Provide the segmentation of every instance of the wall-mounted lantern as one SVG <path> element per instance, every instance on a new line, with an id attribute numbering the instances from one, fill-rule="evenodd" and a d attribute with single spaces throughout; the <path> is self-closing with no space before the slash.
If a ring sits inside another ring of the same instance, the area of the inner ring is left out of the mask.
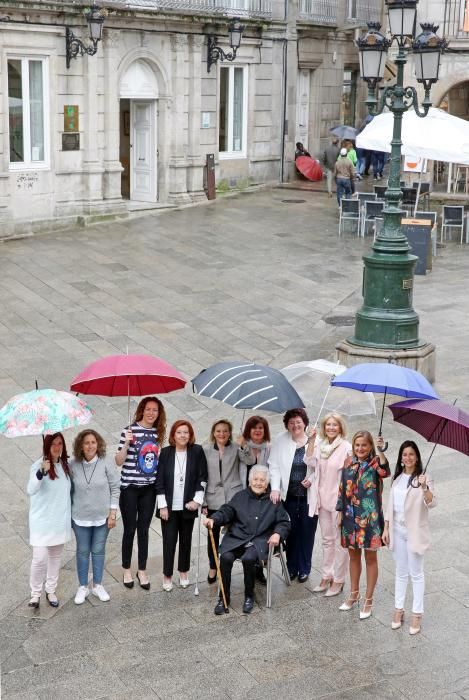
<path id="1" fill-rule="evenodd" d="M 211 66 L 219 60 L 224 61 L 235 61 L 237 50 L 240 45 L 243 32 L 245 28 L 240 22 L 238 18 L 234 18 L 230 23 L 228 27 L 229 39 L 229 43 L 231 48 L 231 52 L 225 52 L 221 47 L 217 45 L 218 37 L 214 34 L 209 34 L 207 42 L 208 51 L 207 56 L 207 72 L 210 72 Z"/>
<path id="2" fill-rule="evenodd" d="M 104 20 L 108 13 L 107 9 L 98 7 L 95 3 L 90 7 L 85 9 L 84 13 L 89 29 L 89 37 L 91 41 L 91 45 L 85 45 L 82 40 L 76 37 L 70 28 L 66 26 L 66 67 L 69 68 L 71 60 L 75 58 L 79 55 L 82 56 L 86 54 L 91 56 L 96 54 L 99 41 L 101 41 Z"/>

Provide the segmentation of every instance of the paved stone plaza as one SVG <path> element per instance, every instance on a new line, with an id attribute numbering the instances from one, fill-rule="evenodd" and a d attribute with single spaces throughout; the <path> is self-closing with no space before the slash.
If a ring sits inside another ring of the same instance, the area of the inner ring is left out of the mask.
<path id="1" fill-rule="evenodd" d="M 326 599 L 311 592 L 318 581 L 321 549 L 318 529 L 313 573 L 308 583 L 284 587 L 276 560 L 272 610 L 265 610 L 265 589 L 256 590 L 257 606 L 251 616 L 241 615 L 243 585 L 239 567 L 233 580 L 233 610 L 221 619 L 212 615 L 217 591 L 208 585 L 204 533 L 199 598 L 192 589 L 162 592 L 162 551 L 159 524 L 156 518 L 150 534 L 152 591 L 126 590 L 120 582 L 120 523 L 109 537 L 104 584 L 112 598 L 107 604 L 91 598 L 79 607 L 72 602 L 77 587 L 73 541 L 66 546 L 58 592 L 62 605 L 55 611 L 43 599 L 39 613 L 28 609 L 29 590 L 28 499 L 25 490 L 31 462 L 40 456 L 41 438 L 1 439 L 0 540 L 0 645 L 2 664 L 2 698 L 13 700 L 196 698 L 392 699 L 397 698 L 469 698 L 469 606 L 469 486 L 469 464 L 464 456 L 439 447 L 430 465 L 440 505 L 431 514 L 433 548 L 426 558 L 426 607 L 422 634 L 410 638 L 407 621 L 403 630 L 390 630 L 393 601 L 393 562 L 387 550 L 380 553 L 380 574 L 372 619 L 359 622 L 358 611 L 338 612 L 341 597 Z M 242 194 L 193 208 L 157 213 L 123 222 L 9 242 L 0 247 L 2 313 L 0 321 L 0 400 L 33 388 L 36 377 L 40 387 L 68 388 L 72 377 L 97 357 L 126 351 L 159 354 L 191 378 L 202 368 L 222 359 L 251 359 L 280 368 L 295 361 L 333 357 L 335 343 L 353 330 L 324 320 L 351 316 L 360 303 L 361 257 L 371 242 L 348 234 L 338 239 L 336 203 L 323 194 L 276 189 Z M 442 398 L 469 410 L 467 292 L 469 249 L 452 242 L 438 252 L 432 273 L 416 279 L 414 303 L 421 316 L 421 336 L 437 345 L 437 390 Z M 186 391 L 163 396 L 170 422 L 183 416 L 193 421 L 199 441 L 204 441 L 214 418 L 231 416 L 239 429 L 242 413 L 194 395 L 189 384 Z M 112 453 L 126 418 L 127 400 L 89 397 L 97 417 L 92 426 L 103 433 Z M 393 424 L 388 410 L 384 429 L 393 466 L 400 441 L 416 435 Z M 378 419 L 366 417 L 351 425 L 377 431 Z M 432 448 L 419 439 L 424 458 Z M 281 427 L 280 417 L 273 417 L 274 432 Z M 197 554 L 195 528 L 192 575 Z M 69 447 L 74 436 L 71 430 L 65 434 Z"/>

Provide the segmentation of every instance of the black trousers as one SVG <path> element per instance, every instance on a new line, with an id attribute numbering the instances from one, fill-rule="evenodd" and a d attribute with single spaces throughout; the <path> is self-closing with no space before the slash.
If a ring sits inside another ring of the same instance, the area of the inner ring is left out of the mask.
<path id="1" fill-rule="evenodd" d="M 210 569 L 215 570 L 216 568 L 215 559 L 213 553 L 210 536 L 208 536 L 207 541 L 207 547 L 209 562 Z M 216 549 L 218 553 L 220 538 L 221 526 L 214 525 L 212 530 L 214 538 Z M 207 513 L 209 518 L 217 511 L 213 510 L 208 509 Z"/>
<path id="2" fill-rule="evenodd" d="M 163 575 L 170 578 L 173 574 L 173 570 L 176 545 L 179 538 L 178 563 L 178 572 L 188 572 L 190 568 L 191 542 L 195 518 L 183 518 L 183 511 L 171 511 L 168 521 L 161 520 L 161 524 L 163 544 Z"/>
<path id="3" fill-rule="evenodd" d="M 123 524 L 122 553 L 122 567 L 128 570 L 131 566 L 132 552 L 135 533 L 137 530 L 138 554 L 138 569 L 143 571 L 147 568 L 149 529 L 155 509 L 156 493 L 154 485 L 140 487 L 129 486 L 121 490 L 119 503 Z"/>
<path id="4" fill-rule="evenodd" d="M 316 530 L 319 516 L 309 517 L 309 506 L 306 498 L 299 498 L 287 496 L 284 506 L 290 516 L 291 524 L 291 529 L 286 542 L 286 551 L 287 567 L 290 575 L 309 575 L 311 571 L 311 563 Z"/>
<path id="5" fill-rule="evenodd" d="M 242 563 L 244 572 L 244 577 L 245 597 L 253 597 L 255 584 L 256 571 L 256 567 L 259 563 L 258 555 L 255 547 L 253 546 L 247 548 L 243 545 L 235 549 L 220 555 L 220 566 L 223 584 L 228 604 L 230 599 L 231 575 L 233 564 L 236 559 L 240 559 Z"/>

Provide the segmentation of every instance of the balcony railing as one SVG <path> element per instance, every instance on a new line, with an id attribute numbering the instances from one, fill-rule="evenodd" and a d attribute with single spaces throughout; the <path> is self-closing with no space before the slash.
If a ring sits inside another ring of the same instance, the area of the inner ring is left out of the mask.
<path id="1" fill-rule="evenodd" d="M 448 38 L 454 38 L 469 39 L 469 16 L 466 17 L 466 0 L 445 0 L 444 7 L 444 15 L 441 30 L 442 35 Z"/>
<path id="2" fill-rule="evenodd" d="M 272 13 L 272 0 L 267 0 L 107 0 L 106 7 L 131 11 L 144 10 L 158 12 L 164 11 L 196 14 L 211 14 L 226 16 L 271 18 Z"/>
<path id="3" fill-rule="evenodd" d="M 346 21 L 349 23 L 366 25 L 367 22 L 372 21 L 381 21 L 382 17 L 382 8 L 383 4 L 382 0 L 346 0 L 347 13 L 346 14 Z"/>
<path id="4" fill-rule="evenodd" d="M 299 19 L 307 21 L 315 24 L 332 26 L 337 25 L 339 0 L 299 0 Z"/>

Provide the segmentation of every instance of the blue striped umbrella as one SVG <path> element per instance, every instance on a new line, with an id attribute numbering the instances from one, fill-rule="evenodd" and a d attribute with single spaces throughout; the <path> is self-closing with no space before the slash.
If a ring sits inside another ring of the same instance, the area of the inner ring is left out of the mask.
<path id="1" fill-rule="evenodd" d="M 298 394 L 286 378 L 279 370 L 266 366 L 244 361 L 231 361 L 218 363 L 200 372 L 192 381 L 193 386 L 199 395 L 216 399 L 239 409 L 263 410 L 281 413 L 293 408 L 304 408 L 303 402 Z"/>

